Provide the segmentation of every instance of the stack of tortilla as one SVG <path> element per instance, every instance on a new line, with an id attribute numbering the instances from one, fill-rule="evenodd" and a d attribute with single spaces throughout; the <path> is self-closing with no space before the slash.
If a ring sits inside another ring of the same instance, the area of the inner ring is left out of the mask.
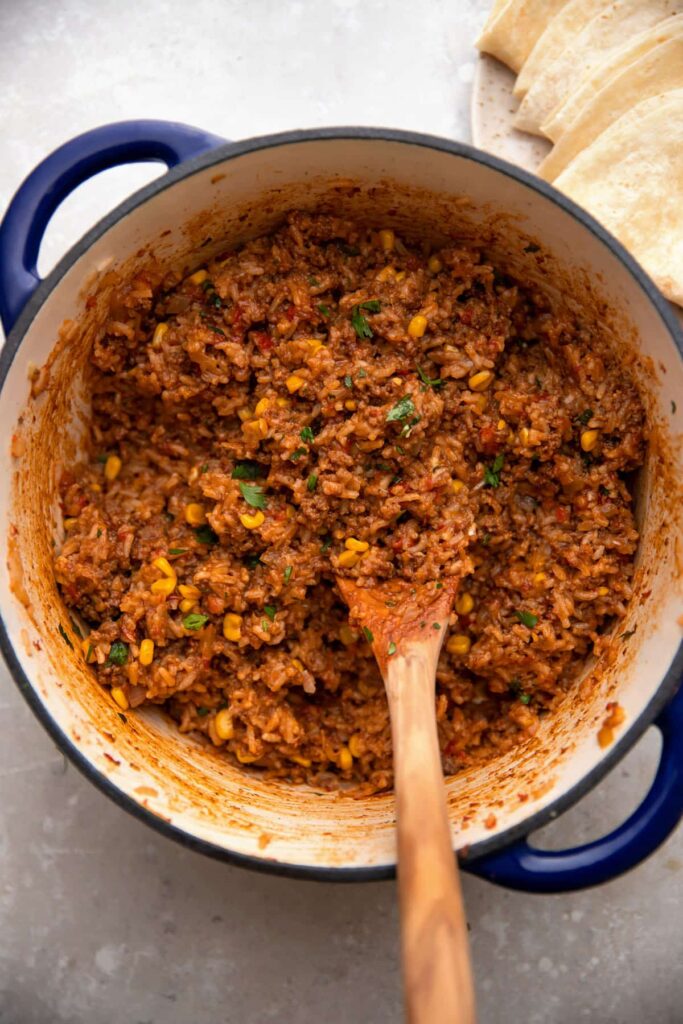
<path id="1" fill-rule="evenodd" d="M 683 305 L 683 0 L 497 0 L 477 45 L 509 66 L 518 75 L 513 92 L 520 102 L 514 125 L 521 130 L 547 137 L 554 145 L 537 172 L 589 210 L 632 251 L 669 299 Z"/>

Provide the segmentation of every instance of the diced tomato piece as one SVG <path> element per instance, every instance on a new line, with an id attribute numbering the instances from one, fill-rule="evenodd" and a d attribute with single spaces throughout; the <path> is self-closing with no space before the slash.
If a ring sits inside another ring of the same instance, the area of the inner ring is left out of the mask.
<path id="1" fill-rule="evenodd" d="M 555 510 L 555 514 L 556 520 L 560 523 L 566 523 L 569 519 L 569 513 L 566 507 L 562 506 L 556 506 Z"/>
<path id="2" fill-rule="evenodd" d="M 256 344 L 261 351 L 266 352 L 271 351 L 274 346 L 274 342 L 271 336 L 265 332 L 256 332 L 252 335 Z"/>
<path id="3" fill-rule="evenodd" d="M 480 446 L 483 452 L 488 455 L 495 455 L 499 450 L 501 446 L 501 442 L 494 427 L 488 425 L 481 428 L 479 433 L 480 439 Z"/>

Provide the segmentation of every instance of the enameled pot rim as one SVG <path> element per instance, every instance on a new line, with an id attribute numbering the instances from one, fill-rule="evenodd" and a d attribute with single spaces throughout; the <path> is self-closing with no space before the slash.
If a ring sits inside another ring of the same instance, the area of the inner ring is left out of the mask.
<path id="1" fill-rule="evenodd" d="M 0 354 L 0 396 L 14 359 L 37 313 L 72 265 L 110 228 L 148 200 L 194 174 L 246 154 L 292 144 L 344 140 L 390 142 L 431 149 L 482 165 L 522 184 L 569 214 L 612 252 L 659 315 L 683 361 L 683 332 L 666 300 L 634 258 L 592 216 L 545 181 L 501 159 L 463 143 L 431 135 L 397 129 L 365 127 L 334 127 L 284 132 L 220 145 L 177 166 L 131 195 L 90 229 L 64 256 L 31 296 L 13 327 Z M 213 858 L 260 871 L 296 878 L 324 881 L 367 881 L 394 877 L 395 866 L 319 867 L 282 863 L 263 857 L 240 854 L 198 837 L 156 816 L 114 785 L 87 758 L 51 717 L 20 664 L 0 609 L 0 649 L 17 686 L 38 719 L 60 749 L 85 776 L 118 805 L 160 833 L 193 850 Z M 582 798 L 627 753 L 674 695 L 683 675 L 683 641 L 653 697 L 627 730 L 607 751 L 600 762 L 564 794 L 525 820 L 479 843 L 462 855 L 464 866 L 501 849 L 545 825 Z"/>

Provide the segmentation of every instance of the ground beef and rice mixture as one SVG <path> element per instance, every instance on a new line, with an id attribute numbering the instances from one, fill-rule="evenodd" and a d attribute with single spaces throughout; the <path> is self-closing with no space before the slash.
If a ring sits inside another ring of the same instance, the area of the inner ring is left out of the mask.
<path id="1" fill-rule="evenodd" d="M 438 670 L 437 711 L 444 768 L 450 774 L 528 738 L 572 683 L 589 653 L 599 653 L 628 602 L 637 536 L 625 476 L 640 465 L 644 452 L 644 416 L 636 389 L 601 337 L 577 320 L 553 314 L 543 296 L 500 274 L 478 250 L 455 245 L 436 252 L 406 244 L 390 230 L 375 230 L 331 216 L 294 213 L 278 231 L 227 253 L 184 279 L 162 271 L 143 273 L 120 288 L 93 353 L 92 459 L 64 473 L 61 489 L 66 534 L 54 566 L 65 602 L 91 629 L 82 653 L 121 709 L 162 703 L 184 731 L 199 731 L 228 756 L 276 775 L 327 787 L 354 781 L 356 793 L 386 789 L 392 780 L 390 733 L 384 689 L 366 636 L 351 626 L 333 579 L 339 573 L 369 584 L 393 578 L 422 582 L 463 576 Z"/>

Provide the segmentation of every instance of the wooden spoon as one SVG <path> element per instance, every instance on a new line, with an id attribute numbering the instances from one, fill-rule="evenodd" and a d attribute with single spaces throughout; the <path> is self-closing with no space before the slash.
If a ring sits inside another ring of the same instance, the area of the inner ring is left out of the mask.
<path id="1" fill-rule="evenodd" d="M 435 678 L 438 658 L 458 584 L 457 580 L 415 587 L 394 580 L 372 588 L 361 588 L 352 580 L 337 577 L 337 585 L 350 610 L 350 619 L 361 627 L 371 643 L 384 680 L 391 718 L 398 839 L 398 878 L 401 921 L 404 984 L 409 1024 L 475 1024 L 475 1005 L 466 920 L 450 830 L 435 717 Z"/>

